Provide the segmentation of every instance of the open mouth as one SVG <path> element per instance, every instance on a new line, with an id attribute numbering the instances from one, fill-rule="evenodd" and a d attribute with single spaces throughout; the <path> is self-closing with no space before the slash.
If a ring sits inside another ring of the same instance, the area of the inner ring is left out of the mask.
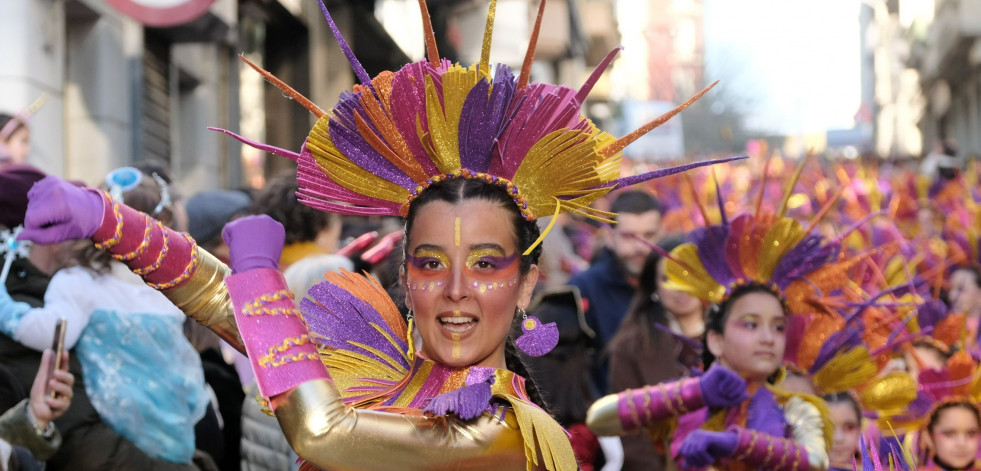
<path id="1" fill-rule="evenodd" d="M 454 333 L 463 333 L 472 329 L 477 325 L 478 321 L 476 318 L 465 316 L 451 316 L 449 317 L 439 317 L 438 320 L 443 328 Z"/>

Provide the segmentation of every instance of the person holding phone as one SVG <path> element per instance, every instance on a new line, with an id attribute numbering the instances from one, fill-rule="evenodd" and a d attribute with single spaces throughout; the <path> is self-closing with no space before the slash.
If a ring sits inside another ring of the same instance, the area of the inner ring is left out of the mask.
<path id="1" fill-rule="evenodd" d="M 0 439 L 7 445 L 25 447 L 37 460 L 44 461 L 51 457 L 60 447 L 62 438 L 52 421 L 65 413 L 71 404 L 74 376 L 66 369 L 68 362 L 68 352 L 62 351 L 60 361 L 61 368 L 55 368 L 56 353 L 52 350 L 47 348 L 43 353 L 41 365 L 30 391 L 30 396 L 0 415 Z M 0 456 L 7 460 L 9 446 L 0 445 Z"/>

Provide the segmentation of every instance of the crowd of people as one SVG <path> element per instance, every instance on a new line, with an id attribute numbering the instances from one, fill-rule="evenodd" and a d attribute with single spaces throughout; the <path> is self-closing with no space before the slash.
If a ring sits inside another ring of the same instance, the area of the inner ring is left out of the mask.
<path id="1" fill-rule="evenodd" d="M 981 169 L 946 142 L 918 162 L 812 156 L 794 161 L 756 141 L 747 147 L 748 160 L 720 159 L 662 168 L 623 162 L 619 151 L 697 99 L 619 139 L 603 133 L 579 111 L 591 87 L 615 55 L 614 50 L 580 90 L 528 81 L 534 41 L 519 75 L 487 61 L 466 68 L 441 59 L 429 26 L 426 59 L 371 78 L 326 16 L 360 83 L 328 113 L 261 69 L 264 76 L 319 119 L 300 149 L 274 148 L 225 131 L 234 139 L 296 162 L 297 170 L 272 178 L 263 189 L 207 190 L 187 197 L 165 164 L 148 160 L 111 171 L 102 182 L 74 182 L 31 166 L 29 113 L 0 116 L 0 225 L 4 266 L 0 282 L 0 444 L 0 469 L 288 470 L 497 469 L 596 470 L 725 469 L 814 470 L 888 469 L 981 470 L 981 191 Z M 54 352 L 60 324 L 64 353 Z M 489 52 L 493 8 L 484 41 Z"/>

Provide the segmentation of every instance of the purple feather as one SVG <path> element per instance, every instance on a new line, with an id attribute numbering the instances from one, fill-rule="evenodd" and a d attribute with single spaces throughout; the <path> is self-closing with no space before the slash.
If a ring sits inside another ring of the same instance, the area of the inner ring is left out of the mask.
<path id="1" fill-rule="evenodd" d="M 363 354 L 389 366 L 407 370 L 410 366 L 403 356 L 408 347 L 405 342 L 398 338 L 398 334 L 388 331 L 386 322 L 376 309 L 351 293 L 328 281 L 324 281 L 313 286 L 299 304 L 304 317 L 311 331 L 322 336 L 327 346 Z M 394 340 L 394 344 L 374 326 L 385 330 Z M 369 349 L 373 349 L 388 357 L 387 359 Z M 395 310 L 394 305 L 388 307 Z"/>
<path id="2" fill-rule="evenodd" d="M 859 318 L 856 318 L 855 322 L 848 324 L 841 330 L 830 335 L 822 346 L 809 371 L 812 375 L 829 362 L 837 353 L 849 350 L 863 344 L 862 334 L 863 324 Z"/>
<path id="3" fill-rule="evenodd" d="M 696 245 L 701 260 L 708 274 L 723 286 L 730 286 L 736 279 L 725 262 L 725 243 L 729 233 L 728 225 L 697 228 L 691 232 L 688 240 Z"/>
<path id="4" fill-rule="evenodd" d="M 490 380 L 462 387 L 456 390 L 441 394 L 428 400 L 428 404 L 424 407 L 424 412 L 431 413 L 437 416 L 444 416 L 450 413 L 455 414 L 464 420 L 469 420 L 479 416 L 488 409 L 492 397 L 491 384 L 494 380 Z"/>
<path id="5" fill-rule="evenodd" d="M 369 85 L 371 80 L 366 71 L 358 60 L 335 24 L 326 7 L 323 0 L 320 0 L 319 3 L 322 11 L 332 32 L 339 44 L 342 50 L 349 61 L 357 77 L 362 84 Z"/>
<path id="6" fill-rule="evenodd" d="M 948 310 L 946 305 L 942 301 L 931 299 L 917 307 L 917 317 L 918 325 L 922 328 L 929 326 L 935 327 L 946 315 Z"/>
<path id="7" fill-rule="evenodd" d="M 750 401 L 747 411 L 747 428 L 779 438 L 785 438 L 787 430 L 787 423 L 782 410 L 776 401 L 771 391 L 765 387 L 760 387 Z"/>
<path id="8" fill-rule="evenodd" d="M 492 84 L 482 79 L 470 90 L 463 104 L 458 132 L 461 166 L 474 171 L 485 172 L 489 169 L 493 146 L 503 128 L 504 118 L 515 90 L 514 78 L 509 68 L 502 65 L 498 67 Z"/>
<path id="9" fill-rule="evenodd" d="M 695 162 L 683 165 L 675 166 L 623 178 L 617 179 L 603 186 L 617 188 L 627 187 L 650 180 L 683 172 L 691 169 L 733 161 L 747 159 L 746 155 L 741 157 L 733 157 Z"/>
<path id="10" fill-rule="evenodd" d="M 787 252 L 778 263 L 773 272 L 772 279 L 783 290 L 797 279 L 828 263 L 834 254 L 835 248 L 831 245 L 822 245 L 823 239 L 820 235 L 808 235 Z"/>
<path id="11" fill-rule="evenodd" d="M 581 125 L 580 107 L 575 100 L 575 89 L 548 84 L 535 83 L 515 92 L 511 101 L 511 109 L 506 113 L 510 118 L 499 136 L 498 146 L 495 147 L 495 157 L 490 168 L 490 173 L 511 179 L 532 146 L 549 133 L 564 128 L 576 128 Z"/>
<path id="12" fill-rule="evenodd" d="M 343 155 L 359 166 L 374 174 L 410 190 L 418 186 L 415 181 L 374 149 L 365 139 L 355 124 L 355 113 L 363 117 L 367 116 L 357 95 L 351 94 L 345 94 L 334 110 L 334 115 L 329 122 L 329 132 L 332 142 Z M 378 133 L 368 122 L 371 132 Z"/>

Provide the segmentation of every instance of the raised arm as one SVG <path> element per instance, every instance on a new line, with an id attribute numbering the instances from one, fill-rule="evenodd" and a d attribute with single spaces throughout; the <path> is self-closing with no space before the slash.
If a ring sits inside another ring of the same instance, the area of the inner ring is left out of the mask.
<path id="1" fill-rule="evenodd" d="M 28 194 L 30 199 L 21 238 L 47 244 L 76 239 L 91 238 L 99 248 L 107 251 L 143 278 L 148 285 L 159 290 L 188 316 L 211 329 L 235 348 L 244 352 L 234 319 L 224 280 L 229 268 L 204 250 L 199 248 L 190 236 L 174 231 L 147 215 L 114 201 L 106 194 L 93 189 L 80 188 L 50 175 L 36 184 Z"/>
<path id="2" fill-rule="evenodd" d="M 229 223 L 223 234 L 229 247 L 234 273 L 226 278 L 240 331 L 262 395 L 268 397 L 285 435 L 299 456 L 316 466 L 328 469 L 387 470 L 496 469 L 526 469 L 525 447 L 512 412 L 502 421 L 488 414 L 467 422 L 445 417 L 427 418 L 355 409 L 345 404 L 330 378 L 282 275 L 275 268 L 284 239 L 283 227 L 267 216 L 253 216 Z"/>
<path id="3" fill-rule="evenodd" d="M 592 405 L 587 413 L 587 425 L 597 436 L 621 435 L 652 426 L 656 423 L 683 415 L 705 407 L 729 407 L 739 404 L 747 398 L 745 381 L 728 369 L 717 367 L 711 369 L 702 377 L 685 379 L 643 387 L 605 396 Z"/>

